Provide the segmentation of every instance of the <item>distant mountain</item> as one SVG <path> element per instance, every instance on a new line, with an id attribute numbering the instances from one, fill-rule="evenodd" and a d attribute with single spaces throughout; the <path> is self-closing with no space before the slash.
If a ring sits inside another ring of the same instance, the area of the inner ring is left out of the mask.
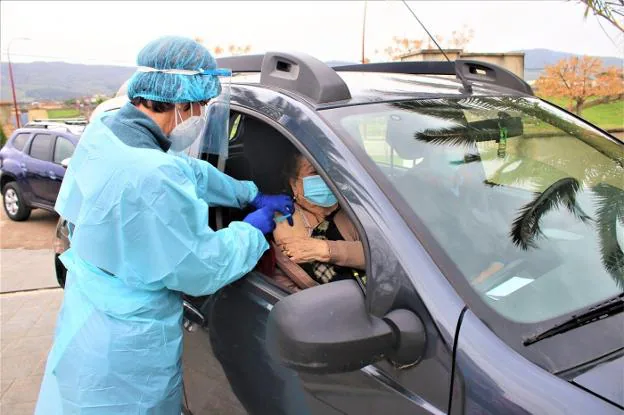
<path id="1" fill-rule="evenodd" d="M 31 63 L 12 63 L 16 92 L 18 100 L 27 102 L 45 99 L 50 100 L 61 100 L 98 94 L 112 96 L 127 79 L 131 76 L 135 69 L 130 67 L 73 64 L 61 62 L 35 62 Z M 0 83 L 0 99 L 4 101 L 12 99 L 11 94 L 10 83 L 7 63 L 3 62 L 0 65 L 1 78 Z"/>
<path id="2" fill-rule="evenodd" d="M 538 78 L 546 65 L 551 65 L 562 59 L 566 59 L 575 56 L 581 56 L 573 54 L 546 49 L 528 49 L 518 51 L 525 53 L 525 80 L 533 80 Z M 617 66 L 622 67 L 624 64 L 624 59 L 616 57 L 599 57 L 602 61 L 604 66 Z"/>
<path id="3" fill-rule="evenodd" d="M 131 76 L 135 69 L 130 67 L 73 64 L 61 62 L 35 62 L 31 63 L 13 63 L 13 69 L 18 100 L 28 102 L 45 99 L 50 100 L 61 100 L 98 94 L 112 96 L 125 81 Z M 573 54 L 545 49 L 529 49 L 520 51 L 525 53 L 525 79 L 529 81 L 538 78 L 546 65 L 554 64 L 561 59 L 573 56 Z M 8 65 L 4 61 L 0 65 L 0 100 L 7 101 L 12 99 L 8 73 Z M 624 66 L 624 59 L 615 57 L 601 57 L 605 66 Z M 344 61 L 328 61 L 328 66 L 338 66 L 352 63 Z"/>

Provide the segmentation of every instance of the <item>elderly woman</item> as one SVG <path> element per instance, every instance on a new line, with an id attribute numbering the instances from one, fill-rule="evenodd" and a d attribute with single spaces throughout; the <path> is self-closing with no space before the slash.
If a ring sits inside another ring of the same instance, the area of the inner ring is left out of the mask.
<path id="1" fill-rule="evenodd" d="M 295 210 L 292 219 L 293 226 L 289 226 L 285 220 L 279 221 L 273 233 L 276 246 L 276 258 L 278 267 L 285 273 L 288 278 L 276 278 L 294 291 L 314 285 L 352 278 L 364 282 L 365 257 L 362 244 L 356 229 L 345 213 L 340 208 L 334 195 L 306 158 L 298 153 L 287 159 L 283 174 L 285 180 L 293 195 Z"/>

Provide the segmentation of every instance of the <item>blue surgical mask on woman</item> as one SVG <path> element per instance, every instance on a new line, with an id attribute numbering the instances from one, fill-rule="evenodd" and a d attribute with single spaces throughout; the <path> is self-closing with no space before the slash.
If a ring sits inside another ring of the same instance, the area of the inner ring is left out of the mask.
<path id="1" fill-rule="evenodd" d="M 303 177 L 303 182 L 304 198 L 311 203 L 323 207 L 330 207 L 337 204 L 337 199 L 322 178 L 318 175 L 311 176 Z"/>

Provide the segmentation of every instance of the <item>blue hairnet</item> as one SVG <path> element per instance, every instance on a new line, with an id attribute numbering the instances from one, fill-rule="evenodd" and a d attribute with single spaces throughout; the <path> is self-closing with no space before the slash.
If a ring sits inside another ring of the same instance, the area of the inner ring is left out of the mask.
<path id="1" fill-rule="evenodd" d="M 145 72 L 137 71 L 128 82 L 128 96 L 131 100 L 136 97 L 142 97 L 149 100 L 172 103 L 196 102 L 208 100 L 220 94 L 221 86 L 217 74 L 175 74 L 156 71 Z M 186 70 L 208 72 L 216 70 L 216 60 L 206 48 L 192 39 L 174 36 L 165 36 L 150 42 L 140 51 L 136 63 L 141 67 L 159 70 Z"/>

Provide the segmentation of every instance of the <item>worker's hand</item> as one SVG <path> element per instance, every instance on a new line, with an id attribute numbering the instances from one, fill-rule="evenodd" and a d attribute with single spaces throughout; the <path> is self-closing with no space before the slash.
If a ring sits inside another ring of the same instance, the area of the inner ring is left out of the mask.
<path id="1" fill-rule="evenodd" d="M 308 237 L 302 237 L 292 236 L 283 238 L 278 243 L 279 246 L 286 255 L 295 263 L 307 263 L 317 261 L 328 263 L 330 259 L 330 253 L 327 241 Z"/>
<path id="2" fill-rule="evenodd" d="M 253 212 L 247 215 L 242 221 L 251 225 L 260 230 L 263 234 L 267 234 L 273 231 L 275 227 L 274 216 L 274 211 L 268 207 L 264 207 Z"/>
<path id="3" fill-rule="evenodd" d="M 291 216 L 294 211 L 293 201 L 291 197 L 286 195 L 266 195 L 260 193 L 251 201 L 251 205 L 259 209 L 262 208 L 269 208 L 274 212 L 278 212 L 287 217 L 288 222 L 290 226 L 293 226 L 293 222 Z"/>

